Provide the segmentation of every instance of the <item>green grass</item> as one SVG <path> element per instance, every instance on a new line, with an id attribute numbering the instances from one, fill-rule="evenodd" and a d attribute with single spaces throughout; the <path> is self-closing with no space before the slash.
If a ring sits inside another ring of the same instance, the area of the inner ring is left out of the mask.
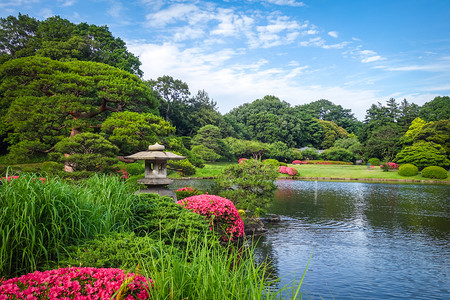
<path id="1" fill-rule="evenodd" d="M 41 265 L 46 264 L 58 258 L 66 246 L 77 243 L 81 240 L 91 238 L 98 234 L 125 230 L 130 225 L 130 209 L 133 204 L 134 195 L 128 192 L 127 187 L 115 177 L 99 176 L 94 176 L 76 186 L 69 184 L 57 179 L 40 182 L 39 177 L 27 174 L 0 185 L 0 276 L 12 276 L 36 270 Z"/>
<path id="2" fill-rule="evenodd" d="M 305 178 L 313 178 L 317 177 L 326 178 L 336 178 L 367 179 L 400 180 L 399 179 L 428 180 L 432 180 L 434 179 L 425 178 L 420 175 L 406 177 L 398 175 L 398 172 L 393 170 L 388 172 L 383 172 L 380 167 L 368 168 L 366 167 L 368 166 L 354 165 L 291 165 L 289 166 L 294 167 L 299 171 L 299 177 Z M 448 177 L 446 181 L 450 181 Z"/>
<path id="3" fill-rule="evenodd" d="M 301 299 L 300 289 L 306 270 L 298 282 L 293 282 L 288 286 L 278 289 L 273 286 L 279 281 L 271 275 L 269 264 L 265 262 L 257 265 L 253 247 L 236 248 L 232 245 L 224 247 L 209 243 L 206 238 L 189 244 L 184 254 L 180 256 L 174 256 L 169 253 L 157 256 L 141 261 L 141 272 L 153 280 L 154 288 L 150 291 L 151 299 L 215 299 L 219 300 L 226 299 Z M 165 251 L 161 247 L 160 254 Z"/>
<path id="4" fill-rule="evenodd" d="M 234 164 L 234 161 L 233 163 L 227 162 L 217 162 L 215 163 L 207 163 L 204 168 L 197 168 L 196 170 L 196 174 L 189 177 L 201 178 L 199 177 L 214 177 L 220 174 L 223 170 L 223 169 L 229 165 Z M 180 175 L 174 172 L 172 172 L 167 176 L 170 178 L 182 178 Z"/>
<path id="5" fill-rule="evenodd" d="M 420 175 L 408 177 L 400 176 L 396 170 L 392 170 L 388 172 L 383 172 L 379 166 L 368 169 L 366 165 L 319 165 L 308 164 L 304 165 L 288 165 L 295 168 L 299 171 L 299 177 L 304 178 L 331 178 L 346 179 L 391 180 L 395 181 L 398 180 L 424 180 L 429 181 L 434 179 L 425 178 Z M 221 162 L 219 163 L 214 163 L 206 164 L 205 167 L 197 170 L 196 174 L 190 177 L 214 177 L 220 174 L 225 167 L 235 163 L 228 163 Z M 180 178 L 179 174 L 172 174 L 168 177 L 175 178 Z M 448 177 L 445 181 L 450 181 L 450 172 Z M 280 174 L 280 178 L 289 176 Z"/>

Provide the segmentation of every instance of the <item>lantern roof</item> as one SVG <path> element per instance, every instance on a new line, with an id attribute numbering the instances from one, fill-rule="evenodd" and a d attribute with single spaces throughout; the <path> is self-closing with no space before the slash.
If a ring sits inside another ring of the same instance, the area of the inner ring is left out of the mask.
<path id="1" fill-rule="evenodd" d="M 139 160 L 181 160 L 186 158 L 185 156 L 181 156 L 173 153 L 172 152 L 168 152 L 162 151 L 166 148 L 164 146 L 157 143 L 149 146 L 147 151 L 144 151 L 133 154 L 125 157 L 125 158 Z"/>

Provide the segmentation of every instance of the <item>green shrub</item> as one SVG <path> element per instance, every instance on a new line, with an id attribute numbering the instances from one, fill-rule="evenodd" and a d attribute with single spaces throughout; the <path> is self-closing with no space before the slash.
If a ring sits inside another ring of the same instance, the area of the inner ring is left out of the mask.
<path id="1" fill-rule="evenodd" d="M 280 161 L 279 166 L 287 166 L 287 163 L 281 162 Z"/>
<path id="2" fill-rule="evenodd" d="M 162 253 L 158 249 L 168 249 L 163 253 L 169 253 L 175 255 L 170 247 L 147 236 L 137 236 L 132 232 L 121 233 L 113 232 L 108 234 L 96 236 L 95 238 L 76 246 L 72 246 L 67 249 L 67 253 L 59 260 L 59 266 L 77 266 L 103 268 L 119 268 L 125 270 L 131 270 L 137 267 L 140 261 L 148 261 L 153 257 L 158 258 Z"/>
<path id="3" fill-rule="evenodd" d="M 196 188 L 188 187 L 183 187 L 185 188 L 181 188 L 175 191 L 176 197 L 177 195 L 177 200 L 181 200 L 188 197 L 198 195 L 204 194 L 204 193 Z"/>
<path id="4" fill-rule="evenodd" d="M 431 166 L 424 168 L 421 173 L 423 177 L 428 178 L 442 179 L 446 179 L 448 177 L 448 173 L 447 170 L 441 167 L 437 166 Z"/>
<path id="5" fill-rule="evenodd" d="M 154 194 L 138 194 L 138 200 L 134 206 L 131 213 L 133 220 L 133 227 L 136 235 L 143 236 L 147 235 L 155 240 L 160 240 L 168 244 L 173 244 L 177 247 L 184 248 L 190 240 L 195 240 L 206 234 L 213 234 L 209 229 L 209 223 L 201 216 L 195 213 L 189 211 L 174 202 L 172 198 L 159 196 Z"/>
<path id="6" fill-rule="evenodd" d="M 368 160 L 368 164 L 369 163 L 374 166 L 379 166 L 381 163 L 380 159 L 376 158 L 371 158 Z"/>
<path id="7" fill-rule="evenodd" d="M 126 166 L 126 170 L 129 175 L 132 176 L 144 174 L 145 170 L 145 165 L 141 163 L 135 162 L 136 163 L 127 164 Z"/>
<path id="8" fill-rule="evenodd" d="M 321 153 L 320 157 L 325 160 L 338 161 L 350 162 L 354 162 L 356 158 L 354 154 L 350 151 L 346 149 L 333 147 L 328 149 Z"/>
<path id="9" fill-rule="evenodd" d="M 194 166 L 186 159 L 183 160 L 177 161 L 175 161 L 169 160 L 168 163 L 169 168 L 176 170 L 178 174 L 184 177 L 185 176 L 190 176 L 195 174 L 196 172 L 196 170 Z"/>
<path id="10" fill-rule="evenodd" d="M 271 165 L 275 167 L 276 167 L 280 166 L 280 162 L 278 160 L 274 159 L 265 159 L 263 163 Z"/>
<path id="11" fill-rule="evenodd" d="M 64 164 L 52 161 L 47 161 L 43 163 L 41 167 L 41 172 L 44 174 L 42 175 L 54 176 L 62 174 L 62 173 L 64 170 Z"/>
<path id="12" fill-rule="evenodd" d="M 402 176 L 414 176 L 418 174 L 418 169 L 415 165 L 411 164 L 403 164 L 405 165 L 400 165 L 398 172 L 399 175 Z"/>

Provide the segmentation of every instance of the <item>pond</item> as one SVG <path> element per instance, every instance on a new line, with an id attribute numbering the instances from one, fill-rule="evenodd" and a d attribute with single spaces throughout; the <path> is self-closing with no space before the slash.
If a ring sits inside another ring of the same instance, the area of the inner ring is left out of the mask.
<path id="1" fill-rule="evenodd" d="M 301 289 L 307 299 L 450 299 L 450 185 L 396 184 L 349 182 L 324 182 L 289 180 L 277 180 L 278 189 L 269 212 L 280 215 L 281 222 L 268 225 L 269 232 L 258 243 L 258 253 L 272 261 L 275 274 L 281 278 L 281 285 L 288 284 L 294 277 L 299 280 L 311 256 L 310 263 Z M 207 182 L 176 183 L 200 187 L 198 184 L 205 186 Z"/>

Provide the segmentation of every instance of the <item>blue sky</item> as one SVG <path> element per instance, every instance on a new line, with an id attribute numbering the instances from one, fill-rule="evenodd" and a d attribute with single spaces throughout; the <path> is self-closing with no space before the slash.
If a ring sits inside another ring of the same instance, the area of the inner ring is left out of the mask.
<path id="1" fill-rule="evenodd" d="M 450 1 L 446 0 L 272 0 L 184 1 L 132 0 L 128 1 L 110 0 L 0 0 L 0 17 L 22 13 L 42 20 L 56 14 L 75 23 L 85 22 L 98 25 L 107 25 L 114 36 L 122 38 L 127 44 L 128 49 L 140 57 L 145 79 L 155 79 L 160 76 L 169 75 L 188 84 L 193 95 L 203 88 L 218 104 L 219 110 L 224 113 L 239 105 L 273 94 L 292 105 L 305 104 L 322 98 L 351 109 L 361 121 L 370 105 L 379 102 L 383 103 L 390 98 L 409 101 L 421 105 L 437 96 L 450 95 Z"/>

